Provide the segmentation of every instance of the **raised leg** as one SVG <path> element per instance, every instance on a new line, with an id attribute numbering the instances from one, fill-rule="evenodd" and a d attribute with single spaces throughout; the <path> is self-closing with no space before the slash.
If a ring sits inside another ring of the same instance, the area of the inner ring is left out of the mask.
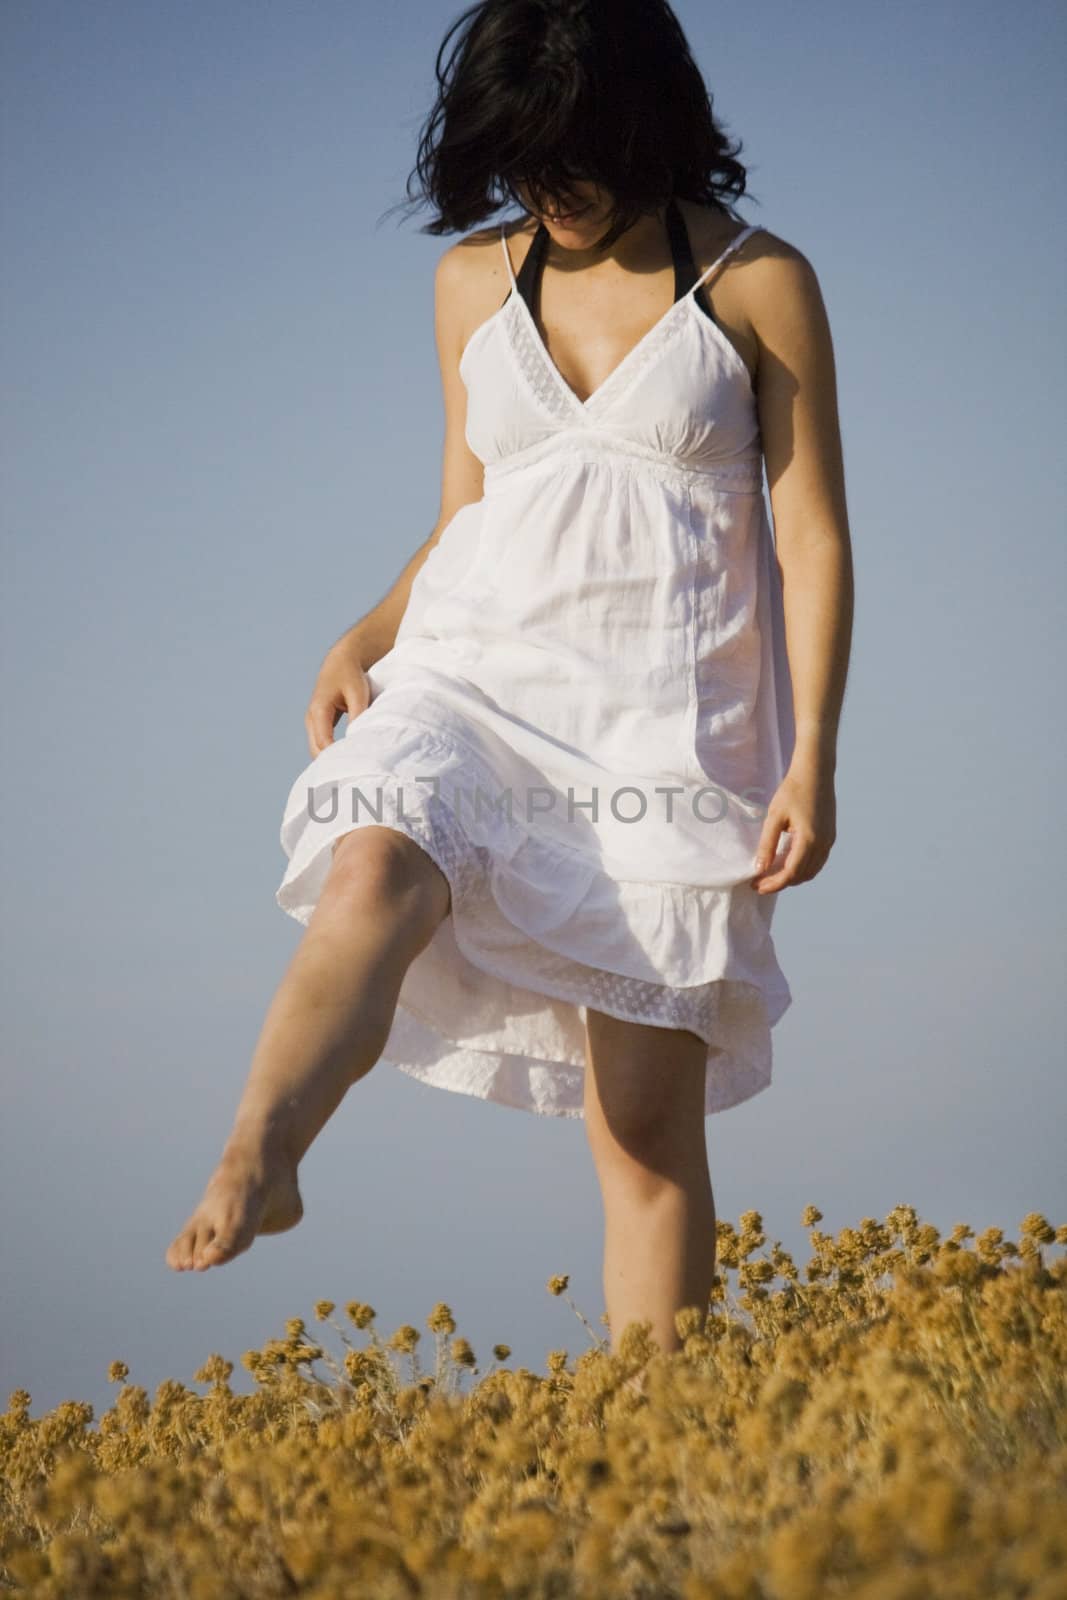
<path id="1" fill-rule="evenodd" d="M 653 1338 L 663 1352 L 680 1348 L 673 1316 L 683 1307 L 707 1308 L 715 1269 L 716 1221 L 707 1155 L 703 1106 L 707 1047 L 693 1032 L 624 1021 L 588 1008 L 584 1105 L 587 1134 L 598 1174 L 605 1212 L 604 1291 L 613 1352 L 617 1352 L 623 1331 L 630 1322 L 651 1321 Z"/>
<path id="2" fill-rule="evenodd" d="M 335 843 L 329 877 L 308 925 L 268 1009 L 229 1137 L 199 1205 L 166 1251 L 166 1263 L 176 1270 L 201 1269 L 228 1261 L 250 1245 L 257 1234 L 284 1231 L 303 1216 L 296 1171 L 301 1158 L 353 1083 L 368 1073 L 385 1047 L 405 971 L 450 909 L 449 882 L 427 853 L 406 836 L 386 826 L 368 825 L 349 831 Z"/>

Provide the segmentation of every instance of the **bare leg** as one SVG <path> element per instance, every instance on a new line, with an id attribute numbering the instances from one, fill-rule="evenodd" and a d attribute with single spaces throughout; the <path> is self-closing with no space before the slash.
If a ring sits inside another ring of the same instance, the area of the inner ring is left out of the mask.
<path id="1" fill-rule="evenodd" d="M 707 1308 L 715 1269 L 716 1219 L 707 1156 L 703 1105 L 707 1047 L 693 1032 L 619 1020 L 590 1008 L 587 1013 L 586 1065 L 584 1106 L 587 1134 L 599 1178 L 605 1214 L 604 1291 L 613 1352 L 617 1352 L 623 1330 L 630 1322 L 651 1321 L 653 1340 L 667 1353 L 681 1346 L 673 1318 L 682 1307 Z"/>
<path id="2" fill-rule="evenodd" d="M 368 1073 L 385 1047 L 404 973 L 451 907 L 448 880 L 424 850 L 402 834 L 385 826 L 367 825 L 344 834 L 335 844 L 329 876 L 307 929 L 270 1004 L 231 1131 L 199 1205 L 168 1248 L 165 1259 L 176 1271 L 222 1264 L 250 1246 L 256 1234 L 283 1231 L 299 1222 L 303 1209 L 297 1182 L 297 1164 L 353 1083 Z"/>

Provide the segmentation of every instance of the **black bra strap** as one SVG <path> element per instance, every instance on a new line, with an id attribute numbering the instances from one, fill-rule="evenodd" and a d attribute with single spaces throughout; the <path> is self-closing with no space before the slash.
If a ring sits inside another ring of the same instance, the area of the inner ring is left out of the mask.
<path id="1" fill-rule="evenodd" d="M 533 314 L 536 307 L 536 295 L 548 242 L 549 236 L 547 227 L 540 223 L 516 278 L 519 293 Z"/>
<path id="2" fill-rule="evenodd" d="M 675 273 L 675 301 L 681 299 L 688 291 L 699 275 L 693 258 L 688 231 L 679 207 L 672 195 L 666 209 L 666 224 L 670 241 Z"/>
<path id="3" fill-rule="evenodd" d="M 699 275 L 692 254 L 691 245 L 684 219 L 675 200 L 672 196 L 666 207 L 665 218 L 674 266 L 675 280 L 674 301 L 681 299 L 688 291 Z M 516 277 L 519 292 L 533 314 L 536 309 L 536 297 L 550 234 L 543 221 L 538 227 Z"/>

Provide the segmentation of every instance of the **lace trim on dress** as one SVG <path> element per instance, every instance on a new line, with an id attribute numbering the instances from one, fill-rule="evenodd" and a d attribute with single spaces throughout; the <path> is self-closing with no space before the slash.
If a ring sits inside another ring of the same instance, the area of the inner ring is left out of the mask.
<path id="1" fill-rule="evenodd" d="M 716 1035 L 725 989 L 746 991 L 761 1011 L 765 1003 L 756 986 L 731 979 L 716 979 L 688 988 L 677 988 L 583 965 L 541 946 L 538 953 L 538 982 L 550 982 L 554 995 L 628 1019 L 691 1030 L 710 1045 Z M 489 851 L 471 842 L 449 806 L 438 797 L 429 796 L 424 812 L 395 819 L 390 825 L 408 829 L 448 878 L 452 892 L 452 912 L 460 908 L 468 922 L 478 922 L 472 903 L 489 874 Z"/>
<path id="2" fill-rule="evenodd" d="M 537 398 L 554 415 L 567 420 L 575 416 L 591 418 L 603 403 L 617 393 L 624 393 L 679 334 L 684 323 L 683 312 L 685 300 L 675 301 L 664 315 L 630 351 L 585 401 L 580 400 L 553 363 L 534 327 L 524 302 L 516 294 L 511 301 L 511 345 L 523 374 Z"/>
<path id="3" fill-rule="evenodd" d="M 562 386 L 562 376 L 551 366 L 527 320 L 526 309 L 515 291 L 510 302 L 512 337 L 510 343 L 524 377 L 537 398 L 549 412 L 565 420 L 573 416 L 575 401 Z"/>

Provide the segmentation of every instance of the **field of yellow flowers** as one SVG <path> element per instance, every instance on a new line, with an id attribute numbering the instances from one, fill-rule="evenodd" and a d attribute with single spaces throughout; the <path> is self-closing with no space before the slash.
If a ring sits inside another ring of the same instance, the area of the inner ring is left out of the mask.
<path id="1" fill-rule="evenodd" d="M 651 1345 L 648 1323 L 627 1329 L 615 1354 L 579 1313 L 592 1344 L 573 1363 L 564 1349 L 548 1353 L 545 1375 L 506 1366 L 511 1351 L 498 1344 L 484 1372 L 444 1303 L 427 1318 L 434 1358 L 420 1359 L 421 1332 L 405 1324 L 383 1339 L 369 1305 L 318 1303 L 314 1334 L 301 1319 L 242 1361 L 257 1385 L 250 1395 L 231 1390 L 232 1362 L 213 1354 L 194 1375 L 204 1394 L 168 1379 L 150 1396 L 114 1361 L 115 1403 L 96 1421 L 90 1405 L 69 1401 L 35 1419 L 28 1392 L 15 1390 L 1 1421 L 0 1591 L 40 1597 L 262 1600 L 298 1595 L 320 1600 L 489 1600 L 676 1600 L 1010 1600 L 1063 1600 L 1067 1593 L 1067 1315 L 1067 1228 L 1029 1214 L 1016 1241 L 959 1224 L 946 1239 L 905 1205 L 829 1236 L 815 1206 L 804 1212 L 813 1254 L 802 1272 L 778 1243 L 767 1246 L 758 1212 L 718 1225 L 717 1274 L 711 1306 L 678 1313 L 679 1350 L 665 1354 Z M 567 1276 L 547 1285 L 566 1296 Z"/>

